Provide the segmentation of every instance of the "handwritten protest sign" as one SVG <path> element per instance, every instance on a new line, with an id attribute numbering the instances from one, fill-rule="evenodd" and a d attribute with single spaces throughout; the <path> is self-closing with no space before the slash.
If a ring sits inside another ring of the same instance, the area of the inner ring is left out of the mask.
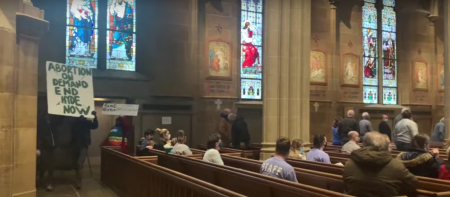
<path id="1" fill-rule="evenodd" d="M 137 116 L 139 108 L 139 105 L 133 104 L 120 104 L 108 103 L 104 103 L 102 110 L 102 114 L 107 115 L 127 116 Z"/>
<path id="2" fill-rule="evenodd" d="M 89 118 L 93 118 L 90 112 L 94 110 L 93 84 L 92 79 L 92 70 L 87 68 L 68 66 L 64 64 L 55 62 L 47 61 L 46 65 L 47 81 L 48 113 L 50 114 L 68 116 L 76 117 L 83 116 Z"/>

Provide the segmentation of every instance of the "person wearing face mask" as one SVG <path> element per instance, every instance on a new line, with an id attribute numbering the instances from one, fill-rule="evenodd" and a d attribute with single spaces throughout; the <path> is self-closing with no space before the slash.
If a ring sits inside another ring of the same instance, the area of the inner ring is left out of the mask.
<path id="1" fill-rule="evenodd" d="M 203 161 L 204 161 L 220 165 L 224 165 L 224 163 L 221 157 L 219 150 L 221 149 L 222 145 L 221 137 L 220 134 L 216 133 L 215 133 L 208 138 L 207 145 L 207 150 L 204 155 L 203 157 Z"/>
<path id="2" fill-rule="evenodd" d="M 231 125 L 229 119 L 228 121 L 228 116 L 231 112 L 231 110 L 227 108 L 225 108 L 220 115 L 220 119 L 217 124 L 217 134 L 218 132 L 221 136 L 221 139 L 225 147 L 226 147 L 230 146 L 231 142 Z"/>
<path id="3" fill-rule="evenodd" d="M 169 130 L 168 130 L 164 128 L 163 129 L 157 128 L 155 131 L 158 133 L 159 137 L 159 141 L 155 143 L 154 147 L 153 148 L 157 150 L 166 151 L 167 151 L 166 148 L 171 149 L 172 147 L 171 140 L 171 136 Z"/>
<path id="4" fill-rule="evenodd" d="M 306 158 L 305 149 L 303 145 L 303 141 L 299 139 L 294 139 L 291 144 L 290 152 L 289 153 L 289 157 L 292 158 L 306 160 Z"/>
<path id="5" fill-rule="evenodd" d="M 387 115 L 383 115 L 382 118 L 384 119 L 380 122 L 379 127 L 379 132 L 382 134 L 386 134 L 389 138 L 390 140 L 391 136 L 391 129 L 388 123 L 388 117 Z"/>
<path id="6" fill-rule="evenodd" d="M 307 160 L 310 161 L 314 161 L 318 162 L 327 163 L 331 164 L 330 158 L 328 154 L 323 151 L 325 148 L 327 144 L 327 140 L 325 136 L 323 135 L 316 135 L 313 140 L 314 142 L 314 146 L 312 150 L 307 154 Z"/>
<path id="7" fill-rule="evenodd" d="M 396 156 L 401 160 L 407 169 L 413 174 L 417 176 L 422 176 L 432 178 L 438 178 L 439 174 L 439 170 L 441 166 L 445 164 L 443 160 L 439 158 L 439 149 L 434 149 L 431 151 L 429 151 L 429 144 L 430 140 L 427 134 L 418 134 L 413 137 L 411 144 L 412 145 L 408 152 L 402 152 Z"/>

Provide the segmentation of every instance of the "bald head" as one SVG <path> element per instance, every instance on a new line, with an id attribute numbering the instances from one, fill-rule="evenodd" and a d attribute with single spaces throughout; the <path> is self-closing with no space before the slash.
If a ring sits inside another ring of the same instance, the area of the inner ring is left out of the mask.
<path id="1" fill-rule="evenodd" d="M 384 120 L 388 119 L 388 116 L 386 115 L 382 115 L 382 119 Z"/>
<path id="2" fill-rule="evenodd" d="M 348 110 L 347 113 L 347 117 L 354 117 L 355 112 L 353 111 L 355 110 Z"/>
<path id="3" fill-rule="evenodd" d="M 225 115 L 229 115 L 231 112 L 232 111 L 228 108 L 226 108 L 221 112 Z"/>
<path id="4" fill-rule="evenodd" d="M 350 131 L 348 134 L 349 139 L 350 139 L 355 142 L 358 143 L 360 139 L 359 137 L 359 133 L 356 131 Z"/>

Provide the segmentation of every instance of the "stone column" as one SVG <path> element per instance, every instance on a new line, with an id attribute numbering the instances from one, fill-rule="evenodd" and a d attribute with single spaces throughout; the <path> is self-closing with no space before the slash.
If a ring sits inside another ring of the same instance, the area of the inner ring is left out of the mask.
<path id="1" fill-rule="evenodd" d="M 444 1 L 444 81 L 445 90 L 444 95 L 444 105 L 445 121 L 445 125 L 450 125 L 450 12 L 450 1 Z M 446 139 L 450 139 L 450 126 L 445 126 Z"/>
<path id="2" fill-rule="evenodd" d="M 267 65 L 271 65 L 263 68 L 264 77 L 263 78 L 264 90 L 263 97 L 264 101 L 263 110 L 263 147 L 261 151 L 261 159 L 269 158 L 274 152 L 276 139 L 281 136 L 288 137 L 291 139 L 299 138 L 309 143 L 309 85 L 310 81 L 309 66 L 310 44 L 311 0 L 271 0 L 266 2 L 264 44 L 266 52 L 263 55 L 263 61 Z"/>
<path id="3" fill-rule="evenodd" d="M 340 89 L 340 58 L 338 53 L 338 49 L 339 45 L 337 43 L 337 17 L 336 12 L 338 1 L 339 0 L 329 0 L 330 4 L 330 31 L 329 38 L 330 56 L 330 60 L 331 60 L 329 64 L 331 72 L 331 77 L 332 75 L 331 82 L 332 94 L 337 95 L 339 95 Z M 335 105 L 338 100 L 339 100 L 339 96 L 333 96 L 332 98 L 332 102 L 333 106 L 337 106 Z"/>

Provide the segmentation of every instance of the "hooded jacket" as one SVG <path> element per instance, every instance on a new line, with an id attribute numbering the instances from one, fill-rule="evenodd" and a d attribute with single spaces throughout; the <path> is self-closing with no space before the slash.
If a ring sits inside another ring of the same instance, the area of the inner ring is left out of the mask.
<path id="1" fill-rule="evenodd" d="M 369 197 L 382 197 L 408 195 L 415 192 L 415 185 L 417 181 L 416 177 L 406 169 L 400 160 L 392 158 L 390 152 L 378 150 L 372 147 L 366 147 L 359 149 L 352 152 L 351 157 L 347 162 L 344 169 L 343 176 L 346 191 L 349 195 Z"/>
<path id="2" fill-rule="evenodd" d="M 241 142 L 249 141 L 250 139 L 250 137 L 246 121 L 244 119 L 242 116 L 237 116 L 232 125 L 232 141 L 233 145 L 238 144 Z"/>
<path id="3" fill-rule="evenodd" d="M 444 164 L 443 160 L 435 157 L 423 149 L 413 147 L 407 152 L 402 152 L 396 156 L 401 159 L 406 168 L 413 174 L 417 176 L 422 176 L 432 178 L 438 178 L 440 166 Z"/>
<path id="4" fill-rule="evenodd" d="M 92 122 L 83 117 L 80 117 L 76 119 L 74 124 L 72 128 L 73 144 L 74 142 L 75 147 L 79 149 L 86 148 L 91 145 L 91 130 L 99 128 L 98 127 L 98 121 L 96 115 Z"/>

